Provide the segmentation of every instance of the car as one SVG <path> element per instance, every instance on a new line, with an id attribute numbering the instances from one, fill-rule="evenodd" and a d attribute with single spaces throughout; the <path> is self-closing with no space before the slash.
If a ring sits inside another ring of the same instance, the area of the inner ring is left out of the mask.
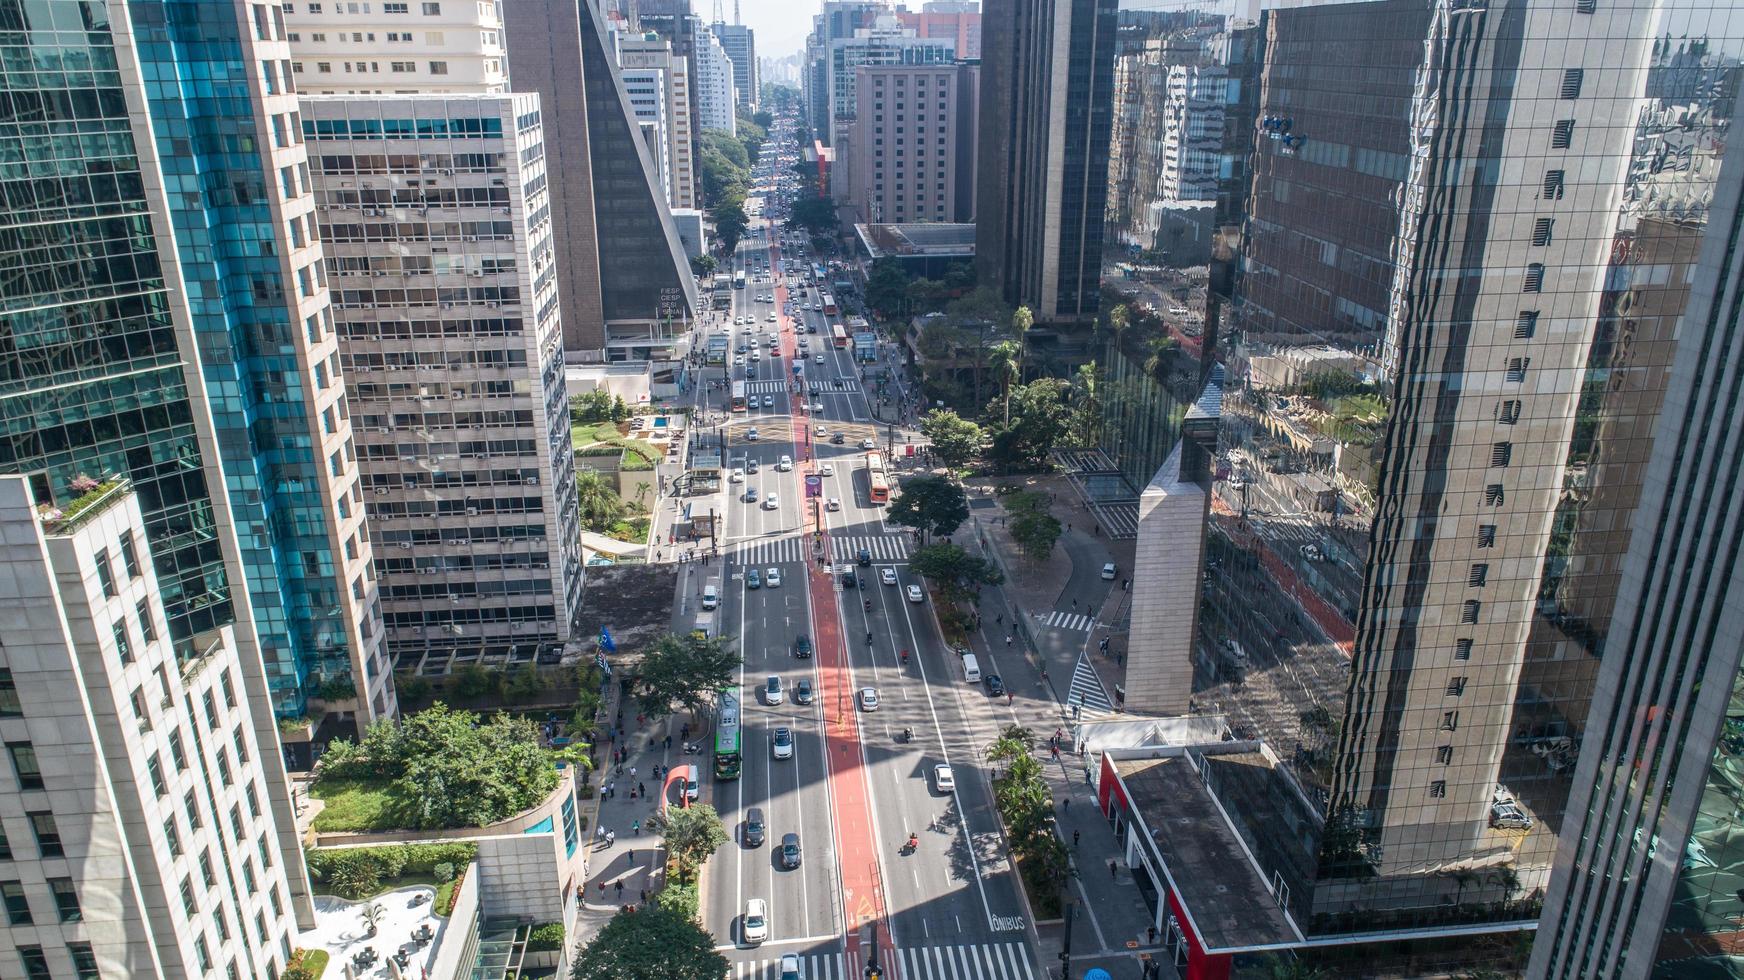
<path id="1" fill-rule="evenodd" d="M 807 678 L 803 678 L 795 683 L 793 699 L 795 704 L 802 705 L 812 704 L 814 693 L 813 686 L 811 680 Z"/>
<path id="2" fill-rule="evenodd" d="M 783 836 L 781 847 L 781 860 L 783 868 L 790 870 L 799 868 L 801 864 L 801 854 L 800 839 L 798 833 L 788 833 Z"/>
<path id="3" fill-rule="evenodd" d="M 898 580 L 897 574 L 893 568 L 885 567 L 880 570 L 880 579 L 883 585 L 898 585 Z"/>
<path id="4" fill-rule="evenodd" d="M 844 588 L 855 588 L 858 584 L 858 577 L 855 572 L 853 567 L 849 565 L 842 565 L 840 571 L 840 581 Z"/>
<path id="5" fill-rule="evenodd" d="M 818 301 L 814 301 L 811 306 L 811 310 L 818 312 L 822 312 L 822 304 Z"/>
<path id="6" fill-rule="evenodd" d="M 1492 803 L 1489 819 L 1490 826 L 1497 829 L 1518 830 L 1531 830 L 1534 821 L 1515 801 L 1508 801 L 1497 801 Z"/>
<path id="7" fill-rule="evenodd" d="M 822 412 L 825 408 L 824 404 L 820 401 L 814 401 L 811 406 L 811 410 L 815 412 Z"/>
<path id="8" fill-rule="evenodd" d="M 860 449 L 865 450 L 871 450 L 876 447 L 876 443 L 874 439 L 868 437 L 861 440 L 860 445 Z"/>
<path id="9" fill-rule="evenodd" d="M 817 364 L 823 364 L 825 359 L 824 354 L 820 352 L 813 355 L 813 361 Z"/>
<path id="10" fill-rule="evenodd" d="M 844 444 L 845 440 L 844 434 L 840 432 L 835 432 L 830 439 L 831 444 L 836 445 L 840 445 Z"/>
<path id="11" fill-rule="evenodd" d="M 787 953 L 781 956 L 779 963 L 779 980 L 803 980 L 800 965 L 800 958 L 797 954 Z"/>
<path id="12" fill-rule="evenodd" d="M 836 512 L 841 510 L 841 503 L 839 498 L 831 497 L 826 500 L 825 510 L 832 512 Z"/>
<path id="13" fill-rule="evenodd" d="M 762 407 L 767 408 L 774 408 L 774 399 L 772 395 L 763 395 L 761 401 Z"/>
<path id="14" fill-rule="evenodd" d="M 742 839 L 745 846 L 755 848 L 763 845 L 766 838 L 766 822 L 764 812 L 760 807 L 752 807 L 747 810 Z"/>
<path id="15" fill-rule="evenodd" d="M 750 945 L 759 945 L 767 939 L 769 932 L 767 903 L 762 898 L 752 898 L 747 901 L 742 921 L 741 937 L 744 943 Z"/>
<path id="16" fill-rule="evenodd" d="M 766 316 L 766 321 L 772 323 L 778 322 L 778 316 L 776 313 L 772 312 Z"/>
<path id="17" fill-rule="evenodd" d="M 908 601 L 915 603 L 919 603 L 924 601 L 924 595 L 922 589 L 917 584 L 909 584 L 906 588 L 906 594 Z"/>
<path id="18" fill-rule="evenodd" d="M 777 727 L 774 732 L 771 744 L 773 758 L 778 760 L 791 759 L 794 754 L 794 739 L 791 730 L 785 727 Z"/>
<path id="19" fill-rule="evenodd" d="M 779 505 L 779 498 L 777 493 L 771 492 L 763 499 L 762 506 L 763 509 L 772 511 L 778 509 Z"/>
<path id="20" fill-rule="evenodd" d="M 749 503 L 754 503 L 760 498 L 756 486 L 747 486 L 742 496 L 744 502 Z"/>
<path id="21" fill-rule="evenodd" d="M 759 363 L 762 358 L 761 352 L 753 348 L 748 355 L 749 361 L 752 363 Z"/>
<path id="22" fill-rule="evenodd" d="M 770 588 L 780 587 L 781 583 L 781 576 L 779 568 L 775 567 L 768 567 L 764 576 L 765 584 Z"/>
<path id="23" fill-rule="evenodd" d="M 1301 546 L 1300 552 L 1305 559 L 1311 562 L 1321 562 L 1325 560 L 1325 554 L 1316 544 L 1310 543 Z"/>
<path id="24" fill-rule="evenodd" d="M 996 697 L 1005 693 L 1005 687 L 1001 677 L 997 674 L 987 674 L 984 679 L 990 695 Z"/>
<path id="25" fill-rule="evenodd" d="M 806 659 L 810 659 L 813 654 L 813 647 L 808 635 L 804 634 L 799 634 L 793 644 L 793 656 L 797 658 Z"/>
<path id="26" fill-rule="evenodd" d="M 752 442 L 759 441 L 760 437 L 758 429 L 754 427 L 748 430 L 745 435 L 746 440 Z"/>
<path id="27" fill-rule="evenodd" d="M 793 463 L 790 456 L 783 454 L 778 460 L 776 466 L 777 471 L 784 472 L 788 472 L 793 470 Z"/>
<path id="28" fill-rule="evenodd" d="M 745 578 L 745 584 L 747 589 L 759 589 L 762 585 L 761 573 L 756 568 L 752 568 L 747 571 Z"/>
<path id="29" fill-rule="evenodd" d="M 746 463 L 746 472 L 753 475 L 760 472 L 760 464 L 759 460 L 747 458 Z"/>
<path id="30" fill-rule="evenodd" d="M 814 434 L 819 437 L 824 437 L 828 435 L 829 431 L 827 426 L 821 424 L 815 425 Z"/>
<path id="31" fill-rule="evenodd" d="M 745 476 L 745 470 L 741 467 L 733 467 L 729 473 L 729 483 L 743 483 Z"/>
<path id="32" fill-rule="evenodd" d="M 766 703 L 772 705 L 779 705 L 785 702 L 785 690 L 781 677 L 777 675 L 770 675 L 765 679 L 764 694 Z"/>
<path id="33" fill-rule="evenodd" d="M 936 764 L 933 769 L 933 778 L 935 789 L 941 793 L 949 793 L 955 790 L 954 775 L 950 766 L 946 764 Z"/>
<path id="34" fill-rule="evenodd" d="M 857 550 L 856 560 L 858 565 L 862 567 L 870 567 L 872 563 L 871 554 L 869 550 L 865 548 L 861 548 Z"/>
<path id="35" fill-rule="evenodd" d="M 835 471 L 832 463 L 823 463 L 820 470 L 822 476 L 833 476 Z"/>
<path id="36" fill-rule="evenodd" d="M 734 365 L 742 366 L 746 364 L 746 357 L 744 353 L 740 353 L 734 356 Z"/>
<path id="37" fill-rule="evenodd" d="M 859 703 L 862 711 L 869 712 L 876 711 L 879 703 L 877 692 L 875 688 L 869 686 L 862 688 L 859 692 Z"/>

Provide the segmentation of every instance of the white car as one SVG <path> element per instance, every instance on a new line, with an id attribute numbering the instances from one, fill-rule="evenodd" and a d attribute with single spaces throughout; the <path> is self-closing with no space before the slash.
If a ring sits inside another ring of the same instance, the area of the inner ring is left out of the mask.
<path id="1" fill-rule="evenodd" d="M 824 363 L 825 357 L 821 352 L 813 355 L 813 359 L 814 363 L 820 364 Z"/>
<path id="2" fill-rule="evenodd" d="M 784 472 L 792 471 L 793 467 L 793 463 L 790 456 L 786 455 L 782 455 L 779 459 L 776 465 L 777 471 Z"/>
<path id="3" fill-rule="evenodd" d="M 780 587 L 781 583 L 781 576 L 779 568 L 775 567 L 768 567 L 765 572 L 764 583 L 766 587 L 773 588 Z"/>
<path id="4" fill-rule="evenodd" d="M 871 450 L 876 448 L 876 441 L 870 438 L 866 438 L 861 441 L 860 446 L 861 450 Z"/>
<path id="5" fill-rule="evenodd" d="M 742 922 L 742 940 L 749 945 L 758 945 L 767 940 L 769 933 L 767 902 L 760 898 L 752 898 L 747 901 Z"/>
<path id="6" fill-rule="evenodd" d="M 733 363 L 737 366 L 743 366 L 746 362 L 746 354 L 735 354 Z"/>
<path id="7" fill-rule="evenodd" d="M 820 401 L 814 401 L 811 406 L 812 411 L 819 412 L 824 411 L 825 405 Z"/>
<path id="8" fill-rule="evenodd" d="M 906 594 L 908 601 L 915 603 L 920 603 L 924 601 L 924 594 L 919 585 L 911 584 L 906 587 Z M 769 506 L 766 500 L 765 507 Z"/>
<path id="9" fill-rule="evenodd" d="M 774 733 L 772 743 L 772 753 L 774 758 L 778 760 L 792 759 L 794 752 L 794 741 L 791 729 L 784 727 L 778 727 Z"/>
<path id="10" fill-rule="evenodd" d="M 740 483 L 744 481 L 745 473 L 743 467 L 734 467 L 729 474 L 729 482 L 734 483 Z"/>
<path id="11" fill-rule="evenodd" d="M 811 307 L 813 311 L 822 312 L 822 306 L 821 302 L 814 301 Z"/>
<path id="12" fill-rule="evenodd" d="M 747 431 L 745 437 L 747 441 L 755 442 L 759 440 L 760 437 L 758 429 L 753 427 Z"/>
<path id="13" fill-rule="evenodd" d="M 776 510 L 779 506 L 779 499 L 777 493 L 770 493 L 762 500 L 762 508 L 765 510 Z M 914 601 L 920 601 L 916 597 Z"/>
<path id="14" fill-rule="evenodd" d="M 824 476 L 833 476 L 835 471 L 832 463 L 823 463 L 821 469 L 821 474 Z"/>
<path id="15" fill-rule="evenodd" d="M 762 399 L 762 406 L 765 408 L 774 408 L 774 400 L 772 395 L 764 395 Z"/>
<path id="16" fill-rule="evenodd" d="M 796 954 L 788 953 L 781 956 L 779 963 L 780 980 L 802 980 L 800 957 Z"/>
<path id="17" fill-rule="evenodd" d="M 828 427 L 821 424 L 815 425 L 814 434 L 819 437 L 826 437 L 829 433 Z"/>
<path id="18" fill-rule="evenodd" d="M 883 567 L 880 572 L 880 579 L 883 585 L 898 585 L 898 578 L 894 569 L 889 567 Z"/>
<path id="19" fill-rule="evenodd" d="M 756 350 L 751 350 L 748 356 L 751 362 L 755 363 L 760 361 L 762 359 L 760 351 Z"/>
<path id="20" fill-rule="evenodd" d="M 875 711 L 878 706 L 878 695 L 876 689 L 872 687 L 865 687 L 860 690 L 859 695 L 860 706 L 862 710 L 868 712 Z"/>
<path id="21" fill-rule="evenodd" d="M 837 498 L 832 497 L 827 499 L 826 506 L 827 511 L 835 512 L 841 510 L 841 501 Z"/>
<path id="22" fill-rule="evenodd" d="M 941 793 L 949 793 L 954 791 L 954 775 L 950 766 L 945 764 L 937 764 L 933 770 L 933 777 L 936 790 Z"/>

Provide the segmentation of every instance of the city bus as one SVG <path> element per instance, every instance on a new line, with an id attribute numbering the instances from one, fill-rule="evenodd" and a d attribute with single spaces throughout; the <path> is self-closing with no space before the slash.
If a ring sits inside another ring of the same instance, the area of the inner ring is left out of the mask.
<path id="1" fill-rule="evenodd" d="M 833 347 L 837 349 L 846 349 L 849 345 L 849 337 L 845 328 L 842 324 L 838 323 L 831 326 L 831 332 Z"/>
<path id="2" fill-rule="evenodd" d="M 742 774 L 742 738 L 740 722 L 740 702 L 739 691 L 735 688 L 722 687 L 718 693 L 718 718 L 714 750 L 714 773 L 717 780 L 737 780 Z"/>
<path id="3" fill-rule="evenodd" d="M 813 264 L 811 267 L 811 280 L 814 285 L 821 285 L 828 279 L 823 264 Z"/>
<path id="4" fill-rule="evenodd" d="M 821 295 L 822 312 L 826 315 L 835 315 L 839 312 L 833 294 L 824 291 Z"/>
<path id="5" fill-rule="evenodd" d="M 746 288 L 747 278 L 744 270 L 739 270 L 734 274 L 733 283 L 733 288 L 738 289 L 742 289 Z"/>
<path id="6" fill-rule="evenodd" d="M 868 452 L 865 457 L 868 476 L 870 501 L 874 504 L 887 504 L 889 500 L 890 488 L 881 453 L 875 452 Z"/>
<path id="7" fill-rule="evenodd" d="M 743 412 L 747 410 L 747 386 L 745 381 L 735 379 L 732 383 L 731 394 L 731 411 L 736 412 Z"/>

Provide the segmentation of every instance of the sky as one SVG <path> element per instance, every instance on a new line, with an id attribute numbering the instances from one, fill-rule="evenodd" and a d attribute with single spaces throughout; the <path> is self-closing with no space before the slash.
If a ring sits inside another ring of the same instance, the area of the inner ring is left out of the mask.
<path id="1" fill-rule="evenodd" d="M 819 12 L 821 5 L 817 0 L 738 0 L 741 21 L 755 30 L 757 53 L 760 58 L 779 58 L 798 52 L 803 48 L 805 36 L 809 33 L 812 17 Z M 706 21 L 713 21 L 714 0 L 692 0 L 693 8 Z M 733 20 L 733 0 L 720 0 L 727 22 Z"/>

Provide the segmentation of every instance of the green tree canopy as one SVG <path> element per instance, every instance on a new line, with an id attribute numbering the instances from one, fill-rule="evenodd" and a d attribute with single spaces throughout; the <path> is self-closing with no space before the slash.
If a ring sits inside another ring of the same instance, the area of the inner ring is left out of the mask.
<path id="1" fill-rule="evenodd" d="M 678 863 L 681 877 L 689 881 L 698 869 L 729 837 L 723 823 L 714 807 L 708 804 L 697 803 L 688 807 L 667 807 L 649 819 L 647 826 L 650 831 L 660 835 L 668 852 Z"/>
<path id="2" fill-rule="evenodd" d="M 694 633 L 684 635 L 668 634 L 659 638 L 643 657 L 638 698 L 643 711 L 655 717 L 662 717 L 670 713 L 675 703 L 695 712 L 711 703 L 720 688 L 733 683 L 743 658 L 730 648 L 727 639 L 720 637 L 704 637 Z"/>
<path id="3" fill-rule="evenodd" d="M 610 920 L 596 937 L 578 950 L 570 980 L 722 980 L 730 967 L 726 958 L 714 950 L 715 938 L 695 921 L 674 910 L 653 906 L 620 913 Z"/>
<path id="4" fill-rule="evenodd" d="M 775 118 L 772 112 L 765 110 L 761 110 L 754 113 L 751 117 L 754 124 L 761 128 L 766 132 L 773 124 Z"/>
<path id="5" fill-rule="evenodd" d="M 887 515 L 890 522 L 921 531 L 923 543 L 933 535 L 949 536 L 969 518 L 969 510 L 966 495 L 960 486 L 948 478 L 937 476 L 916 476 L 902 482 L 897 496 L 891 503 Z"/>
<path id="6" fill-rule="evenodd" d="M 1051 553 L 1063 529 L 1060 521 L 1049 514 L 1033 512 L 1024 512 L 1012 518 L 1009 523 L 1008 530 L 1024 555 L 1033 561 L 1041 561 Z"/>
<path id="7" fill-rule="evenodd" d="M 886 315 L 895 316 L 904 313 L 908 286 L 911 278 L 897 259 L 886 256 L 874 260 L 868 271 L 865 297 L 868 305 Z"/>
<path id="8" fill-rule="evenodd" d="M 796 199 L 787 220 L 787 226 L 795 228 L 801 228 L 814 233 L 827 233 L 835 230 L 837 222 L 835 202 L 830 197 L 814 194 Z"/>
<path id="9" fill-rule="evenodd" d="M 589 530 L 603 531 L 626 515 L 628 508 L 611 483 L 598 471 L 579 465 L 576 470 L 576 491 L 580 515 Z"/>
<path id="10" fill-rule="evenodd" d="M 698 276 L 710 276 L 718 269 L 718 262 L 712 255 L 700 254 L 690 260 L 693 273 Z"/>
<path id="11" fill-rule="evenodd" d="M 919 428 L 931 443 L 933 454 L 948 467 L 959 468 L 967 465 L 980 452 L 985 440 L 985 435 L 981 427 L 973 421 L 965 419 L 949 409 L 937 409 L 922 416 Z"/>
<path id="12" fill-rule="evenodd" d="M 973 595 L 974 586 L 984 584 L 998 584 L 1003 581 L 1003 576 L 996 566 L 985 560 L 971 555 L 955 544 L 942 542 L 917 549 L 910 557 L 910 569 L 935 583 L 946 598 L 952 601 L 964 600 Z"/>
<path id="13" fill-rule="evenodd" d="M 1043 378 L 1025 385 L 1012 386 L 1008 399 L 989 404 L 985 413 L 991 433 L 991 444 L 987 454 L 990 459 L 1008 471 L 1034 471 L 1042 468 L 1048 456 L 1068 433 L 1071 409 L 1067 404 L 1067 384 L 1059 379 Z M 1010 408 L 1009 422 L 1004 421 L 1004 407 L 1008 403 Z"/>

